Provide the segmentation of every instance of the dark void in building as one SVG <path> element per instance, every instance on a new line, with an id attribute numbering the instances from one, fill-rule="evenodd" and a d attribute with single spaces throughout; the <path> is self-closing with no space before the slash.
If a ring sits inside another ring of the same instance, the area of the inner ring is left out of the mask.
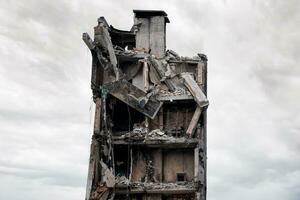
<path id="1" fill-rule="evenodd" d="M 170 22 L 165 12 L 156 10 L 134 10 L 134 23 L 130 31 L 119 30 L 108 24 L 104 17 L 98 18 L 98 24 L 94 29 L 94 40 L 87 33 L 83 33 L 83 39 L 92 54 L 92 64 L 91 87 L 95 104 L 94 130 L 92 138 L 86 194 L 86 200 L 206 200 L 206 116 L 208 104 L 207 95 L 207 57 L 203 54 L 199 54 L 193 57 L 182 57 L 172 50 L 166 50 L 166 24 Z"/>

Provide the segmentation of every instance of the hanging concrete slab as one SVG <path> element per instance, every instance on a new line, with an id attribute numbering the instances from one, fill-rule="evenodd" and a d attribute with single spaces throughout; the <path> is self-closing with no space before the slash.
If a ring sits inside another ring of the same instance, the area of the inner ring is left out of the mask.
<path id="1" fill-rule="evenodd" d="M 157 100 L 154 96 L 150 96 L 142 90 L 133 85 L 127 81 L 123 79 L 123 80 L 118 81 L 108 84 L 104 86 L 108 91 L 108 93 L 140 112 L 149 117 L 153 120 L 163 103 Z"/>

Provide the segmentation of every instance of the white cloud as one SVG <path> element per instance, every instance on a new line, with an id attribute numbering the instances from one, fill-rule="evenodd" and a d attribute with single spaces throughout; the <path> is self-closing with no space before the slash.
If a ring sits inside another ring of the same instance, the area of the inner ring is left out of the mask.
<path id="1" fill-rule="evenodd" d="M 43 1 L 32 0 L 15 2 L 4 1 L 0 2 L 0 134 L 0 199 L 65 199 L 83 199 L 84 195 L 91 133 L 89 108 L 91 101 L 90 80 L 91 56 L 81 39 L 82 31 L 91 33 L 99 16 L 105 16 L 109 23 L 120 29 L 130 29 L 133 22 L 132 9 L 156 9 L 165 10 L 169 15 L 171 23 L 167 25 L 167 46 L 183 55 L 192 56 L 199 52 L 207 54 L 209 61 L 209 78 L 208 92 L 211 105 L 208 114 L 208 196 L 209 200 L 228 199 L 281 199 L 296 200 L 300 194 L 300 160 L 298 155 L 300 150 L 300 110 L 298 100 L 300 96 L 299 67 L 299 4 L 297 0 L 287 1 L 239 1 L 235 0 L 217 1 L 204 0 L 183 2 L 178 0 L 172 1 L 100 1 Z"/>

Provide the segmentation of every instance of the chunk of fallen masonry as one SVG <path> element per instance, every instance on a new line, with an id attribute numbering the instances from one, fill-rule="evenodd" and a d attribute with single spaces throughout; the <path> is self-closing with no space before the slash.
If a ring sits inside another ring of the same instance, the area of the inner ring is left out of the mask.
<path id="1" fill-rule="evenodd" d="M 205 95 L 198 85 L 197 83 L 191 75 L 190 73 L 181 73 L 181 76 L 184 80 L 184 84 L 188 89 L 191 93 L 194 98 L 195 101 L 197 102 L 198 106 L 202 108 L 208 106 L 209 104 L 209 103 Z"/>
<path id="2" fill-rule="evenodd" d="M 118 81 L 104 85 L 103 87 L 108 90 L 109 94 L 120 100 L 136 110 L 153 119 L 156 115 L 163 103 L 159 101 L 152 96 L 151 95 L 147 101 L 148 102 L 142 101 L 147 95 L 143 90 L 141 90 L 127 81 L 123 79 L 123 80 Z"/>

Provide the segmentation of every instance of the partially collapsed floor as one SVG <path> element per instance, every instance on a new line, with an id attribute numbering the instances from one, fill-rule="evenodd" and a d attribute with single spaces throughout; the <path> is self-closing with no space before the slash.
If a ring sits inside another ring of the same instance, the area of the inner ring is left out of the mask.
<path id="1" fill-rule="evenodd" d="M 134 10 L 134 24 L 130 31 L 119 30 L 109 25 L 103 17 L 98 18 L 98 24 L 94 29 L 94 37 L 93 41 L 87 33 L 83 33 L 83 39 L 90 50 L 92 55 L 92 70 L 91 85 L 95 107 L 94 130 L 92 140 L 86 195 L 86 200 L 126 199 L 139 200 L 188 200 L 193 199 L 206 200 L 206 114 L 208 105 L 207 94 L 207 57 L 203 54 L 199 54 L 193 57 L 183 57 L 171 50 L 166 50 L 166 24 L 170 22 L 165 11 L 147 10 Z M 194 27 L 188 27 L 192 31 Z M 179 36 L 179 40 L 185 40 Z"/>

